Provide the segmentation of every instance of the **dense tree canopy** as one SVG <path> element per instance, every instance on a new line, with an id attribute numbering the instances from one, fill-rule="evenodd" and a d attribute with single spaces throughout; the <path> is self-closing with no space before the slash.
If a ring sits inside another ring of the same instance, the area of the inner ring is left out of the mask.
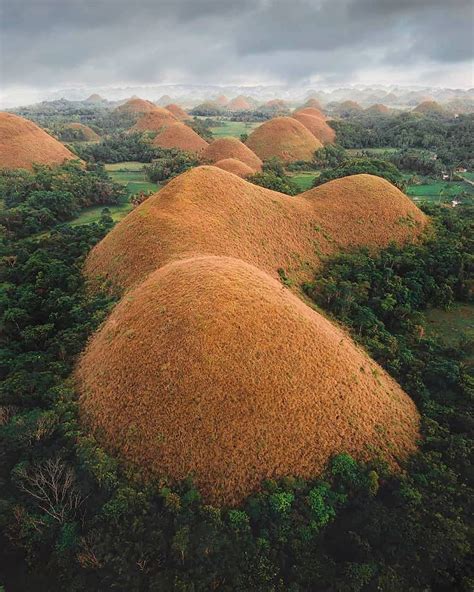
<path id="1" fill-rule="evenodd" d="M 336 131 L 338 143 L 347 148 L 377 148 L 392 147 L 404 149 L 413 149 L 428 150 L 436 153 L 440 161 L 445 167 L 452 168 L 460 165 L 471 169 L 474 165 L 474 114 L 467 115 L 435 117 L 408 112 L 402 112 L 396 115 L 384 116 L 357 114 L 346 120 L 330 120 L 330 124 Z"/>
<path id="2" fill-rule="evenodd" d="M 3 197 L 4 207 L 0 212 L 0 223 L 8 233 L 23 237 L 54 226 L 59 223 L 72 219 L 83 208 L 94 205 L 105 205 L 114 204 L 125 197 L 125 191 L 123 187 L 111 181 L 103 169 L 97 166 L 86 169 L 78 162 L 70 161 L 62 165 L 56 166 L 36 165 L 32 171 L 4 169 L 0 171 L 0 193 Z"/>

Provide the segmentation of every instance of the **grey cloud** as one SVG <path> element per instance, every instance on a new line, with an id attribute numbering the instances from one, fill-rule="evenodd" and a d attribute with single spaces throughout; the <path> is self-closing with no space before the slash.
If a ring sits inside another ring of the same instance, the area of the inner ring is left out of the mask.
<path id="1" fill-rule="evenodd" d="M 441 71 L 443 65 L 460 66 L 473 56 L 472 3 L 467 0 L 261 0 L 78 0 L 2 0 L 1 81 L 3 86 L 27 85 L 45 88 L 79 84 L 157 83 L 162 80 L 213 83 L 250 80 L 293 82 L 315 78 L 322 80 L 350 79 L 380 68 L 417 67 L 421 71 Z"/>

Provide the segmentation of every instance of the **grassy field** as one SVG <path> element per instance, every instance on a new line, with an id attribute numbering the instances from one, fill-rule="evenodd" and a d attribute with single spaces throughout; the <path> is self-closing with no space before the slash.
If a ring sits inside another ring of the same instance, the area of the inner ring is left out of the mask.
<path id="1" fill-rule="evenodd" d="M 346 151 L 349 155 L 354 156 L 360 155 L 363 152 L 375 157 L 376 156 L 382 155 L 385 153 L 391 153 L 395 152 L 399 150 L 398 148 L 388 147 L 384 148 L 363 148 L 365 149 L 360 148 L 348 149 Z"/>
<path id="2" fill-rule="evenodd" d="M 319 172 L 313 171 L 305 171 L 301 172 L 290 174 L 292 181 L 295 182 L 302 191 L 306 191 L 311 188 L 315 177 L 319 175 Z"/>
<path id="3" fill-rule="evenodd" d="M 120 163 L 105 165 L 105 167 L 109 174 L 115 182 L 125 185 L 127 189 L 129 196 L 131 196 L 141 191 L 157 191 L 158 185 L 148 181 L 143 171 L 143 163 L 137 162 L 124 162 Z"/>
<path id="4" fill-rule="evenodd" d="M 107 208 L 110 212 L 111 216 L 114 221 L 119 221 L 129 213 L 132 209 L 132 205 L 129 201 L 115 205 L 108 205 L 94 206 L 83 209 L 79 215 L 74 220 L 69 223 L 74 226 L 96 222 L 100 219 L 101 213 L 104 208 Z"/>
<path id="5" fill-rule="evenodd" d="M 472 182 L 474 182 L 474 172 L 468 172 L 464 173 L 460 173 L 460 176 Z"/>
<path id="6" fill-rule="evenodd" d="M 245 133 L 250 135 L 251 131 L 261 124 L 257 122 L 240 122 L 236 121 L 222 120 L 219 126 L 209 128 L 215 138 L 230 137 L 228 136 L 240 138 L 241 135 Z"/>
<path id="7" fill-rule="evenodd" d="M 408 186 L 406 193 L 416 201 L 442 202 L 447 200 L 451 200 L 457 197 L 462 193 L 466 193 L 470 195 L 474 196 L 474 187 L 467 183 L 456 181 L 445 181 L 430 179 L 427 180 L 421 184 Z"/>
<path id="8" fill-rule="evenodd" d="M 437 309 L 432 309 L 426 313 L 427 323 L 427 333 L 440 338 L 447 346 L 455 346 L 462 342 L 470 341 L 474 343 L 474 304 L 458 304 L 452 309 L 448 311 Z M 468 360 L 469 365 L 474 365 L 474 349 L 470 353 Z"/>
<path id="9" fill-rule="evenodd" d="M 149 182 L 146 178 L 143 172 L 143 163 L 137 162 L 124 162 L 114 164 L 104 165 L 112 179 L 116 182 L 126 186 L 128 197 L 125 201 L 116 205 L 106 206 L 94 206 L 82 210 L 78 217 L 71 222 L 72 226 L 96 222 L 99 218 L 104 207 L 108 208 L 114 221 L 118 221 L 127 215 L 132 209 L 132 205 L 129 200 L 131 196 L 141 191 L 151 191 L 155 192 L 159 189 L 159 185 Z"/>

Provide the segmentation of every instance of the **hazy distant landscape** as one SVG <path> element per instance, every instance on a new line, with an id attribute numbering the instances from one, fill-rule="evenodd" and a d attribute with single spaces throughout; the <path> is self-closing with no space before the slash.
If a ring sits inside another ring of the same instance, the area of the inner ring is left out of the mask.
<path id="1" fill-rule="evenodd" d="M 474 107 L 472 3 L 422 2 L 266 0 L 240 3 L 172 1 L 128 3 L 10 0 L 2 5 L 0 136 L 0 592 L 208 592 L 471 592 L 474 585 L 473 561 L 474 227 Z"/>

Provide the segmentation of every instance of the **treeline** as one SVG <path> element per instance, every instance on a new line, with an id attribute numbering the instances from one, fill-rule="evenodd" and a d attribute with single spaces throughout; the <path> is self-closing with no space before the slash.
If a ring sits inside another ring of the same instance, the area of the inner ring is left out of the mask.
<path id="1" fill-rule="evenodd" d="M 330 120 L 330 124 L 336 131 L 338 143 L 347 148 L 376 148 L 393 147 L 403 149 L 413 149 L 428 150 L 434 152 L 442 164 L 450 170 L 459 166 L 470 168 L 474 167 L 474 115 L 461 115 L 457 117 L 432 117 L 409 112 L 405 112 L 395 115 L 353 115 L 350 119 L 338 120 Z"/>

